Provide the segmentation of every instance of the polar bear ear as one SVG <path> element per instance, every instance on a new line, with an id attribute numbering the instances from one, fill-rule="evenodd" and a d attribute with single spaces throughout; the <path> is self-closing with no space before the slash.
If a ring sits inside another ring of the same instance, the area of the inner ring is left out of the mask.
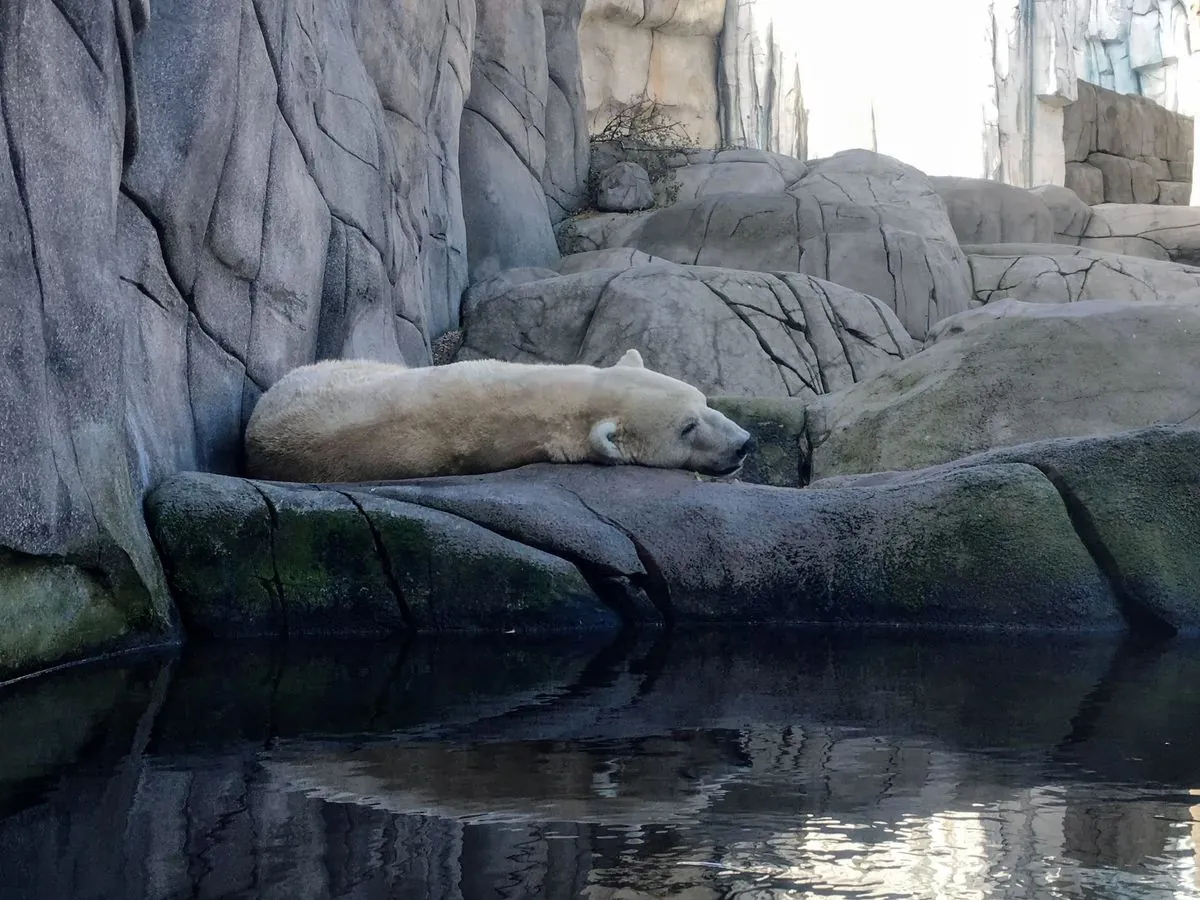
<path id="1" fill-rule="evenodd" d="M 639 368 L 644 368 L 644 364 L 641 356 L 638 350 L 631 348 L 624 353 L 621 357 L 614 365 L 617 366 L 623 366 Z"/>
<path id="2" fill-rule="evenodd" d="M 623 456 L 615 441 L 618 428 L 616 421 L 611 419 L 606 419 L 598 422 L 593 426 L 590 432 L 590 443 L 593 450 L 601 459 L 617 463 L 624 462 Z"/>

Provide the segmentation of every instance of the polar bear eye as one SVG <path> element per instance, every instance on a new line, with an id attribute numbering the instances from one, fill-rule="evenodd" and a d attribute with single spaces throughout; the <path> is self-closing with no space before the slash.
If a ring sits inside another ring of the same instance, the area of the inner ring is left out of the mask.
<path id="1" fill-rule="evenodd" d="M 692 432 L 694 432 L 698 424 L 694 421 L 687 424 L 681 431 L 681 436 L 685 437 L 689 436 Z"/>

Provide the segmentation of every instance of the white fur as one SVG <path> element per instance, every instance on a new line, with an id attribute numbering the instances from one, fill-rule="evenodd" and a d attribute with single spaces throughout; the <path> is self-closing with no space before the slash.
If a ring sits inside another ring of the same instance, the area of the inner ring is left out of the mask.
<path id="1" fill-rule="evenodd" d="M 632 464 L 723 474 L 737 469 L 749 447 L 749 434 L 708 405 L 702 392 L 684 382 L 644 368 L 639 352 L 630 349 L 613 367 L 520 364 L 493 360 L 465 361 L 444 366 L 419 368 L 361 360 L 326 361 L 293 369 L 263 395 L 252 413 L 246 432 L 247 473 L 252 477 L 282 481 L 345 482 L 491 472 L 537 462 Z"/>

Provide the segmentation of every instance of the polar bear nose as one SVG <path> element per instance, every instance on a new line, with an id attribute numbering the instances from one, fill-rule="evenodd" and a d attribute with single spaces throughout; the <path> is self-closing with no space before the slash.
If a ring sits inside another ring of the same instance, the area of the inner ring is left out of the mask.
<path id="1" fill-rule="evenodd" d="M 754 437 L 749 434 L 743 444 L 738 448 L 737 455 L 739 459 L 744 459 L 755 450 L 756 444 Z"/>

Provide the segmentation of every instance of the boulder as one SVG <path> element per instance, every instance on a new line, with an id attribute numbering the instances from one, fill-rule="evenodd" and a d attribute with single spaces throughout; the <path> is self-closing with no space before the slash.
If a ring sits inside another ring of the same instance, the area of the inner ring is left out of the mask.
<path id="1" fill-rule="evenodd" d="M 594 225 L 590 249 L 615 246 L 614 241 L 679 263 L 778 272 L 796 271 L 834 282 L 881 299 L 893 309 L 913 338 L 922 339 L 935 321 L 967 308 L 970 298 L 969 271 L 943 203 L 924 174 L 889 157 L 855 149 L 812 163 L 806 174 L 785 193 L 767 194 L 724 193 L 674 205 L 621 225 L 606 224 L 609 233 L 598 242 Z"/>
<path id="2" fill-rule="evenodd" d="M 610 364 L 628 348 L 638 348 L 648 367 L 687 381 L 707 393 L 767 397 L 811 397 L 852 384 L 910 355 L 916 348 L 889 308 L 872 297 L 806 275 L 761 273 L 658 262 L 619 269 L 593 269 L 573 275 L 533 280 L 501 292 L 471 290 L 463 300 L 464 342 L 457 359 L 496 358 L 527 362 Z"/>
<path id="3" fill-rule="evenodd" d="M 1092 215 L 1091 209 L 1076 192 L 1068 187 L 1053 185 L 1041 185 L 1030 190 L 1046 204 L 1051 214 L 1055 241 L 1062 243 L 1075 244 L 1085 232 Z"/>
<path id="4" fill-rule="evenodd" d="M 598 141 L 593 144 L 592 168 L 595 173 L 619 162 L 633 162 L 644 167 L 650 175 L 657 205 L 662 206 L 722 193 L 774 194 L 786 191 L 795 185 L 808 171 L 808 165 L 799 159 L 762 150 L 746 149 L 712 150 L 680 148 L 670 149 L 653 149 L 625 141 Z"/>
<path id="5" fill-rule="evenodd" d="M 1075 529 L 1055 485 L 1031 464 L 1013 463 L 973 468 L 900 485 L 814 492 L 697 479 L 689 473 L 630 467 L 540 465 L 479 477 L 428 479 L 409 483 L 328 487 L 266 485 L 207 475 L 175 475 L 148 502 L 149 521 L 164 552 L 183 619 L 199 632 L 300 634 L 377 624 L 395 606 L 407 611 L 408 632 L 617 628 L 622 622 L 883 624 L 934 627 L 1118 630 L 1124 626 L 1117 598 Z"/>
<path id="6" fill-rule="evenodd" d="M 1192 182 L 1159 181 L 1158 204 L 1166 206 L 1190 206 L 1193 187 Z"/>
<path id="7" fill-rule="evenodd" d="M 1200 554 L 1194 553 L 1195 535 L 1200 534 L 1200 509 L 1196 487 L 1200 482 L 1200 430 L 1195 427 L 1158 426 L 1115 434 L 1037 442 L 976 455 L 930 469 L 844 477 L 814 482 L 812 488 L 874 487 L 924 482 L 947 473 L 1018 464 L 1033 466 L 1055 485 L 1077 530 L 1111 584 L 1128 622 L 1149 631 L 1196 631 L 1200 626 Z"/>
<path id="8" fill-rule="evenodd" d="M 297 491 L 290 487 L 194 473 L 170 479 L 147 499 L 147 514 L 157 545 L 170 566 L 172 590 L 188 633 L 198 636 L 320 635 L 387 634 L 420 631 L 582 630 L 611 627 L 619 620 L 594 594 L 575 566 L 456 516 L 401 502 L 383 501 L 366 491 Z"/>
<path id="9" fill-rule="evenodd" d="M 1146 204 L 1155 202 L 1158 194 L 1157 180 L 1153 168 L 1139 161 L 1103 153 L 1093 153 L 1088 158 L 1088 163 L 1100 171 L 1103 179 L 1103 200 L 1108 203 L 1129 204 Z"/>
<path id="10" fill-rule="evenodd" d="M 1200 289 L 1200 268 L 1080 247 L 1071 247 L 1060 244 L 1036 245 L 964 245 L 971 266 L 976 299 L 984 303 L 1008 299 L 1037 303 L 1062 303 L 1086 300 L 1125 300 L 1148 301 L 1171 300 L 1184 293 Z"/>
<path id="11" fill-rule="evenodd" d="M 610 167 L 601 173 L 597 180 L 595 205 L 597 209 L 607 212 L 630 212 L 648 209 L 654 205 L 655 199 L 648 174 L 644 168 L 634 162 L 620 162 Z"/>
<path id="12" fill-rule="evenodd" d="M 1171 261 L 1200 266 L 1200 207 L 1175 207 L 1152 204 L 1131 205 L 1106 203 L 1093 208 L 1093 216 L 1081 240 L 1081 245 L 1124 254 Z"/>
<path id="13" fill-rule="evenodd" d="M 1076 193 L 1085 204 L 1093 205 L 1105 202 L 1105 184 L 1103 172 L 1095 166 L 1084 162 L 1067 162 L 1064 186 Z"/>
<path id="14" fill-rule="evenodd" d="M 1015 300 L 997 301 L 942 323 L 925 350 L 852 387 L 817 399 L 808 406 L 806 425 L 812 450 L 812 478 L 896 469 L 916 469 L 957 459 L 977 452 L 1047 438 L 1109 434 L 1156 424 L 1195 422 L 1200 405 L 1200 355 L 1196 351 L 1200 328 L 1200 298 L 1175 302 L 1086 301 L 1064 304 L 1023 303 Z"/>
<path id="15" fill-rule="evenodd" d="M 1055 234 L 1054 218 L 1044 199 L 1035 192 L 991 180 L 959 177 L 930 177 L 929 181 L 945 203 L 955 235 L 961 244 L 1049 243 Z"/>

